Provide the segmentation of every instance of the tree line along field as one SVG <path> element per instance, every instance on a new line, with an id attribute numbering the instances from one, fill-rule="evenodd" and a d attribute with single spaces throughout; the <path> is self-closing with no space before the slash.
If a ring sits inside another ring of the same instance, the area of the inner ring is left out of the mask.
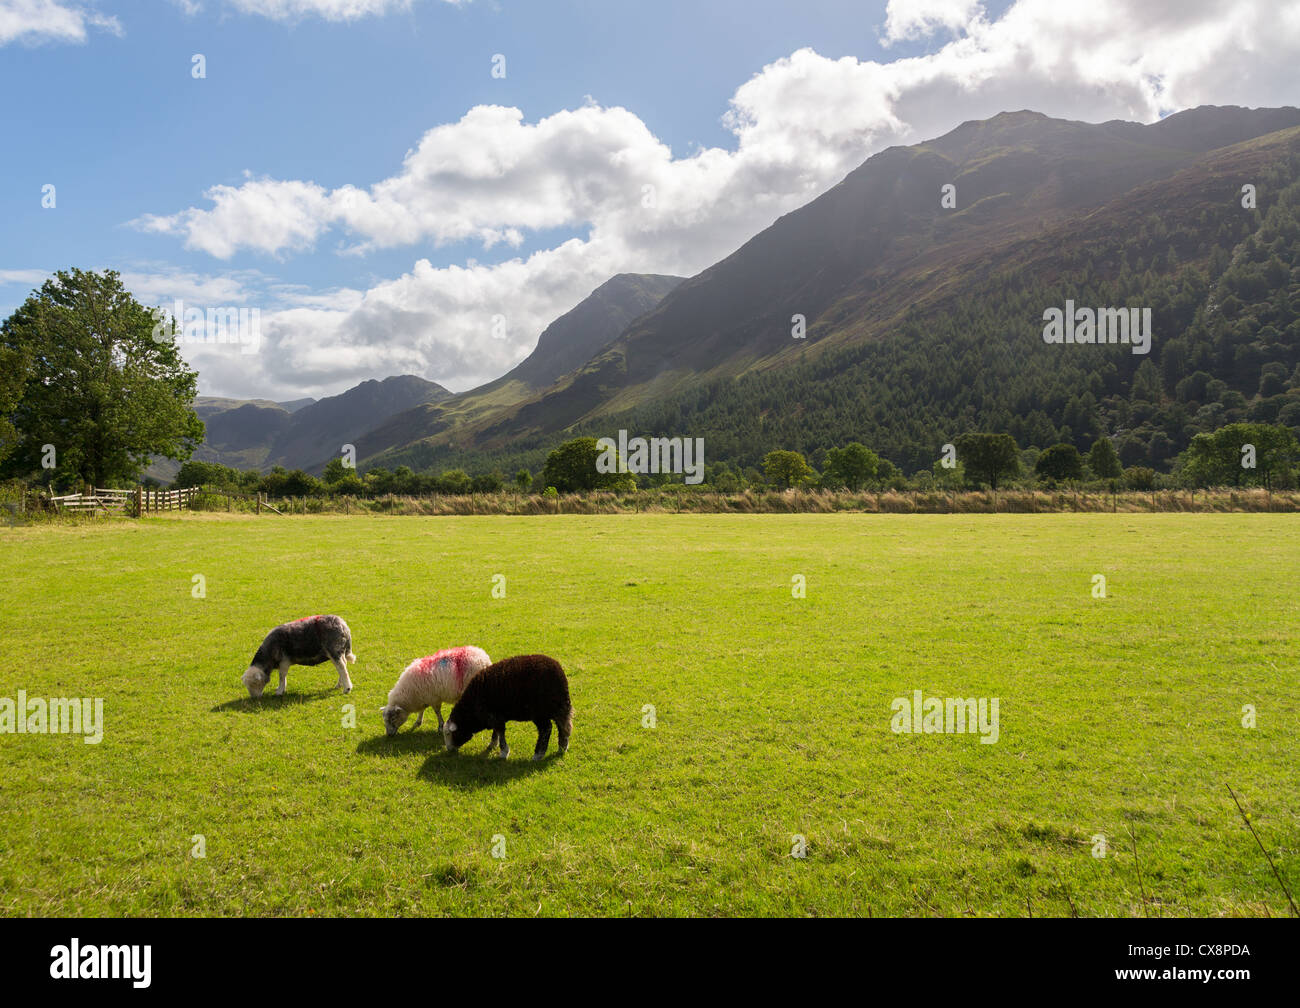
<path id="1" fill-rule="evenodd" d="M 0 528 L 0 697 L 103 697 L 104 739 L 94 746 L 73 735 L 0 734 L 7 770 L 0 778 L 0 913 L 11 915 L 813 914 L 932 915 L 1287 915 L 1287 898 L 1225 789 L 1232 786 L 1291 892 L 1300 887 L 1295 742 L 1300 709 L 1297 517 L 1277 514 L 879 515 L 638 515 L 414 518 L 307 516 L 270 520 L 198 513 L 89 525 Z M 462 642 L 484 646 L 494 658 L 542 650 L 565 664 L 576 710 L 569 755 L 531 764 L 532 725 L 512 724 L 509 762 L 483 761 L 486 733 L 453 758 L 430 727 L 385 739 L 378 708 L 410 659 Z M 290 669 L 288 697 L 249 701 L 239 678 L 266 630 L 296 616 L 333 612 L 350 622 L 357 657 L 352 695 L 339 695 L 330 666 Z M 999 737 L 891 732 L 892 700 L 925 696 L 999 698 Z M 1093 597 L 1095 574 L 1105 575 L 1107 598 Z"/>

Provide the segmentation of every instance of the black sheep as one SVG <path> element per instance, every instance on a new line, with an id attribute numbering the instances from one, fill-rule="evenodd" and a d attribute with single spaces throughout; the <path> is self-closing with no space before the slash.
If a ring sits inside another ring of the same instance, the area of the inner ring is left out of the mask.
<path id="1" fill-rule="evenodd" d="M 509 749 L 504 736 L 507 721 L 533 721 L 539 731 L 533 759 L 541 759 L 547 750 L 553 720 L 558 730 L 558 753 L 566 753 L 572 728 L 573 711 L 566 676 L 559 662 L 547 655 L 534 654 L 508 658 L 490 665 L 471 680 L 454 706 L 444 728 L 445 746 L 454 753 L 479 731 L 491 728 L 493 735 L 485 756 L 499 743 L 502 758 L 508 758 Z"/>

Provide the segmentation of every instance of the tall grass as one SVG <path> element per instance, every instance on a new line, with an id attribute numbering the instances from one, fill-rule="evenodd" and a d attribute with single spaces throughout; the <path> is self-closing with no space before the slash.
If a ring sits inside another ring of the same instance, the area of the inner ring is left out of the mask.
<path id="1" fill-rule="evenodd" d="M 271 498 L 265 503 L 283 515 L 322 514 L 415 516 L 656 514 L 677 513 L 716 514 L 761 514 L 831 513 L 898 514 L 1092 513 L 1109 512 L 1134 513 L 1291 513 L 1300 511 L 1300 491 L 1268 491 L 1260 488 L 1240 489 L 1127 491 L 1123 492 L 1012 489 L 1004 491 L 911 491 L 748 490 L 730 493 L 679 486 L 623 492 L 597 492 L 551 496 L 506 491 L 484 494 L 414 496 L 390 495 L 374 498 L 332 497 Z M 29 491 L 23 508 L 19 490 L 0 484 L 0 524 L 40 522 L 62 523 L 106 520 L 104 516 L 71 514 L 43 506 Z M 259 509 L 254 497 L 210 489 L 195 497 L 193 511 L 252 513 Z M 271 518 L 276 515 L 265 507 L 261 510 Z"/>
<path id="2" fill-rule="evenodd" d="M 597 492 L 550 497 L 507 492 L 465 495 L 387 496 L 376 498 L 294 498 L 270 501 L 279 511 L 290 514 L 332 513 L 435 516 L 448 515 L 495 515 L 671 513 L 833 513 L 838 512 L 943 514 L 1108 512 L 1159 513 L 1300 512 L 1300 491 L 1269 492 L 1263 489 L 1171 490 L 1120 493 L 1025 490 L 944 493 L 940 491 L 843 491 L 809 490 L 720 492 L 712 490 L 648 490 L 629 492 Z M 199 507 L 225 511 L 227 506 L 223 497 L 207 495 L 200 499 Z M 252 499 L 232 502 L 233 510 L 254 510 Z"/>

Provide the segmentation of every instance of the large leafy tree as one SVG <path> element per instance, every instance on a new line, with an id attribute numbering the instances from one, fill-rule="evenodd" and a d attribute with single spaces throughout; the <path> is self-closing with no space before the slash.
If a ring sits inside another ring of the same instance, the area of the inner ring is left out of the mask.
<path id="1" fill-rule="evenodd" d="M 1093 444 L 1089 452 L 1088 459 L 1089 466 L 1097 477 L 1104 479 L 1117 479 L 1121 476 L 1122 468 L 1119 458 L 1110 440 L 1105 437 L 1100 437 Z"/>
<path id="2" fill-rule="evenodd" d="M 1008 434 L 980 433 L 968 433 L 960 436 L 954 444 L 968 478 L 978 483 L 986 483 L 994 490 L 998 489 L 998 483 L 1019 473 L 1019 449 L 1013 437 Z"/>
<path id="3" fill-rule="evenodd" d="M 442 493 L 450 495 L 464 495 L 471 492 L 474 480 L 462 469 L 452 469 L 443 472 L 437 481 L 437 489 Z M 398 473 L 406 467 L 399 467 Z"/>
<path id="4" fill-rule="evenodd" d="M 1199 486 L 1259 484 L 1270 488 L 1275 479 L 1289 470 L 1300 453 L 1300 447 L 1289 428 L 1259 423 L 1234 423 L 1221 428 L 1210 434 L 1198 434 L 1193 438 L 1183 459 L 1183 474 L 1190 481 Z"/>
<path id="5" fill-rule="evenodd" d="M 808 464 L 804 456 L 799 452 L 787 450 L 776 450 L 767 453 L 763 461 L 764 472 L 769 482 L 782 489 L 791 488 L 807 482 L 815 478 L 816 474 Z"/>
<path id="6" fill-rule="evenodd" d="M 842 448 L 832 448 L 827 451 L 823 471 L 823 481 L 825 485 L 835 487 L 845 487 L 856 492 L 877 476 L 880 460 L 876 453 L 858 442 L 852 442 Z"/>
<path id="7" fill-rule="evenodd" d="M 603 453 L 596 438 L 584 437 L 566 441 L 548 455 L 542 477 L 545 485 L 554 487 L 560 492 L 573 492 L 597 489 L 627 489 L 635 486 L 635 480 L 630 474 L 616 472 L 601 472 L 596 463 Z"/>
<path id="8" fill-rule="evenodd" d="M 244 472 L 221 464 L 190 459 L 182 464 L 172 482 L 172 486 L 176 488 L 208 486 L 225 490 L 233 490 L 246 491 L 255 489 L 260 479 L 260 473 L 254 471 Z"/>
<path id="9" fill-rule="evenodd" d="M 342 459 L 334 456 L 325 466 L 321 478 L 327 484 L 332 485 L 340 483 L 355 471 L 345 466 Z"/>
<path id="10" fill-rule="evenodd" d="M 21 391 L 8 414 L 16 432 L 15 443 L 3 465 L 10 474 L 25 475 L 40 471 L 52 445 L 55 478 L 104 486 L 133 481 L 153 457 L 186 460 L 203 439 L 204 426 L 192 409 L 198 375 L 181 358 L 175 339 L 178 328 L 174 320 L 159 321 L 124 289 L 116 272 L 95 273 L 76 269 L 54 274 L 0 325 L 0 357 L 16 359 L 23 368 Z"/>
<path id="11" fill-rule="evenodd" d="M 1054 483 L 1076 481 L 1082 478 L 1082 458 L 1073 444 L 1061 443 L 1050 447 L 1040 455 L 1035 465 L 1035 471 L 1042 477 Z"/>
<path id="12" fill-rule="evenodd" d="M 0 465 L 16 449 L 19 438 L 17 430 L 10 418 L 18 405 L 26 382 L 30 363 L 26 351 L 14 346 L 0 345 Z"/>

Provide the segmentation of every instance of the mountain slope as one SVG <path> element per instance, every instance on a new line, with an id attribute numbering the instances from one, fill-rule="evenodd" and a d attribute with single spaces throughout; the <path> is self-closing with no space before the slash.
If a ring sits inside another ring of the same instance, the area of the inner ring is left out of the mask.
<path id="1" fill-rule="evenodd" d="M 214 462 L 238 468 L 268 470 L 277 464 L 291 469 L 312 466 L 338 454 L 342 444 L 358 442 L 366 432 L 388 420 L 393 415 L 423 403 L 434 402 L 451 395 L 445 388 L 413 375 L 366 381 L 341 394 L 320 400 L 304 399 L 282 404 L 264 400 L 237 400 L 199 396 L 194 409 L 205 424 L 205 440 L 193 455 L 198 461 Z M 175 474 L 160 462 L 148 471 L 154 478 L 169 479 Z"/>
<path id="2" fill-rule="evenodd" d="M 844 339 L 861 332 L 863 324 L 906 309 L 919 298 L 933 297 L 990 254 L 1061 223 L 1152 180 L 1170 177 L 1187 165 L 1188 158 L 1285 125 L 1300 125 L 1300 112 L 1228 115 L 1218 108 L 1185 112 L 1150 127 L 1121 122 L 1095 125 L 1054 120 L 1033 112 L 1005 113 L 985 122 L 966 123 L 936 141 L 907 148 L 891 148 L 872 158 L 822 197 L 786 216 L 730 256 L 682 286 L 615 344 L 625 361 L 627 386 L 653 381 L 667 372 L 738 371 L 755 358 L 793 354 L 798 348 L 790 334 L 793 312 L 807 316 L 810 342 L 832 334 Z M 940 207 L 941 185 L 956 186 L 957 209 Z"/>
<path id="3" fill-rule="evenodd" d="M 953 305 L 1022 336 L 1041 330 L 1041 311 L 1074 293 L 1148 298 L 1169 297 L 1160 277 L 1177 287 L 1185 264 L 1201 269 L 1204 285 L 1219 279 L 1209 263 L 1213 254 L 1232 257 L 1263 218 L 1239 205 L 1242 182 L 1257 182 L 1262 211 L 1290 181 L 1300 110 L 1203 107 L 1148 125 L 1118 122 L 1089 125 L 1020 111 L 962 125 L 932 142 L 877 153 L 823 196 L 777 221 L 734 253 L 676 288 L 592 360 L 538 395 L 459 421 L 444 416 L 410 443 L 379 458 L 385 464 L 441 465 L 452 459 L 518 456 L 580 429 L 599 430 L 634 417 L 656 417 L 665 432 L 683 430 L 685 403 L 726 393 L 734 378 L 780 392 L 789 389 L 795 370 L 822 357 L 868 359 L 865 347 L 897 339 L 903 330 L 925 345 L 916 369 L 951 347 L 932 334 L 947 327 Z M 1013 270 L 1033 273 L 1033 300 L 1010 303 L 990 278 Z M 1006 418 L 1023 417 L 1065 407 L 1028 388 Z M 933 433 L 915 432 L 895 449 L 909 459 L 931 458 Z M 1089 364 L 1130 382 L 1140 361 L 1096 360 Z M 1194 311 L 1165 315 L 1163 336 L 1192 324 Z M 746 401 L 732 419 L 735 428 L 749 428 L 762 416 Z M 791 318 L 798 313 L 807 319 L 807 339 L 791 339 Z M 1015 348 L 1036 360 L 1049 348 L 1030 339 Z M 940 206 L 941 186 L 956 186 L 956 209 Z M 1004 369 L 964 375 L 974 385 Z M 908 390 L 917 402 L 929 403 L 928 388 Z M 1271 172 L 1277 183 L 1269 190 L 1260 180 Z M 820 421 L 803 413 L 805 432 Z M 1056 387 L 1047 371 L 1036 376 Z"/>
<path id="4" fill-rule="evenodd" d="M 532 397 L 604 350 L 631 322 L 656 306 L 684 278 L 654 274 L 619 274 L 607 281 L 544 330 L 531 354 L 504 376 L 478 388 L 396 415 L 358 443 L 362 458 L 371 457 L 387 449 L 399 447 L 438 431 L 469 428 L 484 417 L 493 417 Z"/>
<path id="5" fill-rule="evenodd" d="M 338 456 L 343 444 L 356 444 L 365 434 L 391 417 L 415 406 L 438 402 L 452 395 L 440 385 L 412 375 L 403 375 L 377 380 L 367 380 L 339 395 L 322 399 L 295 412 L 288 423 L 272 441 L 266 462 L 267 466 L 282 465 L 288 468 L 304 468 Z"/>
<path id="6" fill-rule="evenodd" d="M 502 383 L 516 381 L 535 389 L 545 388 L 585 363 L 606 347 L 629 323 L 657 306 L 685 278 L 658 274 L 619 274 L 600 286 L 574 308 L 549 325 L 540 336 L 536 348 L 528 357 L 498 381 Z"/>

